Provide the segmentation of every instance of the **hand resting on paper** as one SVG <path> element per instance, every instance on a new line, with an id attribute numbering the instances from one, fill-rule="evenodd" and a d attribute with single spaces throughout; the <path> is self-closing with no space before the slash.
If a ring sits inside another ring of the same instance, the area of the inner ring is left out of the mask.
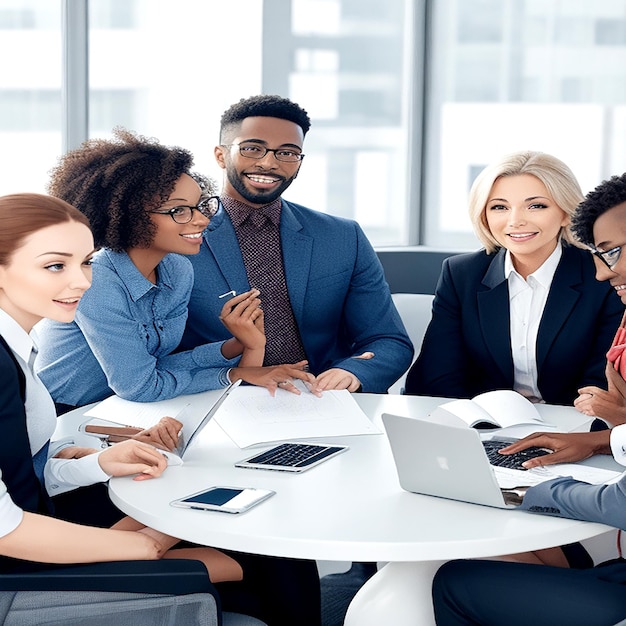
<path id="1" fill-rule="evenodd" d="M 534 458 L 524 462 L 523 466 L 527 469 L 559 463 L 571 463 L 585 459 L 597 454 L 611 454 L 610 443 L 610 431 L 604 429 L 603 431 L 583 433 L 548 433 L 542 432 L 534 433 L 500 450 L 501 454 L 511 454 L 535 446 L 552 450 L 552 453 Z"/>
<path id="2" fill-rule="evenodd" d="M 352 373 L 346 370 L 339 368 L 331 368 L 317 376 L 311 391 L 319 393 L 325 391 L 346 389 L 351 392 L 356 392 L 361 386 L 360 380 Z"/>
<path id="3" fill-rule="evenodd" d="M 317 376 L 311 391 L 316 394 L 320 394 L 324 391 L 338 390 L 342 390 L 346 389 L 350 392 L 356 392 L 361 388 L 362 384 L 358 377 L 351 372 L 341 368 L 330 368 Z M 360 360 L 371 360 L 375 356 L 374 352 L 367 351 L 351 358 Z"/>
<path id="4" fill-rule="evenodd" d="M 304 360 L 293 364 L 259 367 L 239 367 L 231 369 L 229 373 L 230 380 L 233 382 L 240 379 L 251 384 L 267 388 L 271 396 L 274 396 L 278 388 L 299 395 L 301 392 L 294 383 L 295 380 L 301 380 L 306 384 L 312 385 L 315 381 L 314 375 L 308 372 L 308 362 Z"/>

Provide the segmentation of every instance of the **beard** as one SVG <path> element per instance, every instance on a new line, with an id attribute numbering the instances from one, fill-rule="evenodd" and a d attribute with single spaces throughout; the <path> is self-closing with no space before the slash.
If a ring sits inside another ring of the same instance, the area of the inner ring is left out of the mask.
<path id="1" fill-rule="evenodd" d="M 286 189 L 290 186 L 297 175 L 297 171 L 292 177 L 283 179 L 280 185 L 276 188 L 267 192 L 250 190 L 246 187 L 243 179 L 244 175 L 238 173 L 232 165 L 228 165 L 226 169 L 226 176 L 231 186 L 248 202 L 254 205 L 266 205 L 271 203 L 278 199 Z"/>

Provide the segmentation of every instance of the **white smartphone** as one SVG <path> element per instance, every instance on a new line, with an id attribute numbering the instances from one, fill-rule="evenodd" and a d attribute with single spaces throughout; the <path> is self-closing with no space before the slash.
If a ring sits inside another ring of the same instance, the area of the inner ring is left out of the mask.
<path id="1" fill-rule="evenodd" d="M 272 490 L 253 488 L 223 487 L 215 486 L 202 491 L 171 502 L 172 506 L 191 509 L 219 511 L 229 513 L 243 513 L 276 493 Z"/>

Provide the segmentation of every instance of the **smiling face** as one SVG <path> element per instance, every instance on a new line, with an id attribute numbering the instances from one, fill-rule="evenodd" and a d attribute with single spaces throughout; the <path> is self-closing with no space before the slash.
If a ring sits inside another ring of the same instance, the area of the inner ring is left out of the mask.
<path id="1" fill-rule="evenodd" d="M 258 116 L 245 118 L 237 130 L 221 138 L 225 145 L 216 146 L 215 153 L 217 162 L 225 171 L 224 193 L 244 203 L 255 206 L 264 206 L 279 198 L 297 176 L 301 162 L 287 162 L 276 160 L 274 152 L 269 152 L 261 159 L 246 158 L 240 154 L 238 145 L 229 145 L 249 142 L 273 150 L 280 148 L 301 151 L 304 138 L 303 130 L 296 123 L 278 118 Z"/>
<path id="2" fill-rule="evenodd" d="M 182 224 L 176 223 L 169 214 L 150 213 L 150 218 L 158 228 L 150 246 L 150 251 L 162 257 L 169 253 L 190 254 L 198 254 L 202 241 L 202 234 L 209 223 L 209 219 L 195 209 L 192 213 L 192 219 L 188 223 Z M 165 203 L 156 210 L 165 211 L 177 206 L 196 206 L 201 196 L 201 190 L 198 184 L 190 175 L 183 174 L 177 181 L 172 192 Z"/>
<path id="3" fill-rule="evenodd" d="M 626 245 L 626 203 L 622 203 L 601 214 L 594 223 L 593 229 L 594 246 L 601 251 L 607 251 L 617 247 L 622 247 Z M 606 264 L 594 255 L 594 260 L 596 268 L 596 278 L 601 281 L 608 280 L 624 304 L 626 304 L 626 253 L 622 250 L 618 260 L 612 268 L 608 268 Z"/>
<path id="4" fill-rule="evenodd" d="M 74 221 L 67 221 L 38 230 L 25 238 L 22 244 L 11 256 L 8 265 L 0 265 L 0 308 L 10 315 L 26 332 L 30 332 L 35 323 L 44 318 L 70 323 L 73 319 L 80 299 L 91 283 L 91 258 L 94 252 L 93 238 L 88 226 Z"/>
<path id="5" fill-rule="evenodd" d="M 535 176 L 524 174 L 498 178 L 493 186 L 485 209 L 487 224 L 493 236 L 501 246 L 509 250 L 516 270 L 525 277 L 540 267 L 555 249 L 562 228 L 570 223 L 569 217 L 554 201 L 543 183 Z"/>

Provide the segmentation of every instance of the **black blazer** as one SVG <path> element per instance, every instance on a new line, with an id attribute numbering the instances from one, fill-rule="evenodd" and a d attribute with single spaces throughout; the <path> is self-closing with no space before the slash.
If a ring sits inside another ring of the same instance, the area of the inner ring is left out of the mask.
<path id="1" fill-rule="evenodd" d="M 433 304 L 433 318 L 426 332 L 419 357 L 409 371 L 405 388 L 407 394 L 468 398 L 483 392 L 499 389 L 512 389 L 514 373 L 510 338 L 508 281 L 504 277 L 505 249 L 488 256 L 484 250 L 473 253 L 453 256 L 444 261 Z M 561 259 L 555 273 L 538 331 L 536 353 L 538 373 L 538 386 L 545 403 L 570 405 L 577 396 L 577 390 L 586 384 L 606 388 L 605 368 L 606 356 L 625 308 L 608 282 L 596 282 L 593 259 L 588 251 L 564 245 Z"/>
<path id="2" fill-rule="evenodd" d="M 25 407 L 25 378 L 22 370 L 4 339 L 0 335 L 0 409 L 0 468 L 2 472 L 2 478 L 13 501 L 24 510 L 32 512 L 47 513 L 51 512 L 52 506 L 37 477 L 34 470 L 27 429 Z"/>

